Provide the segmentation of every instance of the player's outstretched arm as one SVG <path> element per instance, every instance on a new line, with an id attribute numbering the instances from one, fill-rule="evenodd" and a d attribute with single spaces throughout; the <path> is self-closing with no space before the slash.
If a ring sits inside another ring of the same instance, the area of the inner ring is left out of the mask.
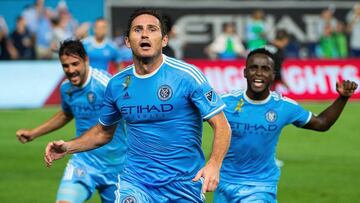
<path id="1" fill-rule="evenodd" d="M 97 124 L 89 130 L 82 135 L 69 141 L 65 142 L 61 140 L 59 141 L 55 141 L 48 143 L 48 144 L 45 150 L 45 156 L 44 158 L 47 166 L 50 167 L 53 161 L 62 158 L 67 154 L 69 154 L 86 151 L 97 148 L 104 145 L 112 140 L 113 134 L 116 128 L 116 125 L 108 126 L 104 126 L 100 124 Z"/>
<path id="2" fill-rule="evenodd" d="M 340 115 L 348 100 L 352 95 L 354 93 L 358 86 L 358 84 L 352 81 L 347 80 L 340 83 L 338 82 L 336 85 L 336 89 L 339 94 L 339 97 L 327 108 L 317 116 L 313 115 L 309 122 L 303 127 L 303 128 L 315 130 L 320 131 L 327 131 L 336 121 Z"/>
<path id="3" fill-rule="evenodd" d="M 227 152 L 230 143 L 231 131 L 229 124 L 223 112 L 221 112 L 207 121 L 211 126 L 213 128 L 214 134 L 213 147 L 211 155 L 206 165 L 198 172 L 193 181 L 198 181 L 202 177 L 204 178 L 204 182 L 202 188 L 203 193 L 210 191 L 214 191 L 219 183 L 219 177 L 221 165 L 224 158 Z"/>
<path id="4" fill-rule="evenodd" d="M 31 141 L 38 137 L 58 129 L 62 127 L 72 120 L 73 116 L 62 111 L 58 111 L 54 116 L 44 123 L 39 126 L 35 128 L 30 130 L 26 129 L 20 129 L 16 132 L 16 136 L 18 140 L 22 143 L 26 143 Z"/>

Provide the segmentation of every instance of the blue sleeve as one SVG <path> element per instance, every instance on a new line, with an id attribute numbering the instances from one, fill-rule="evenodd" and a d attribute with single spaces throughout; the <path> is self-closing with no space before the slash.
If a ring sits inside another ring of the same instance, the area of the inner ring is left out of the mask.
<path id="1" fill-rule="evenodd" d="M 312 114 L 310 111 L 304 109 L 304 108 L 297 104 L 290 104 L 289 111 L 290 109 L 289 114 L 290 115 L 289 122 L 297 127 L 302 127 L 308 123 L 310 121 Z"/>
<path id="2" fill-rule="evenodd" d="M 208 120 L 209 119 L 218 113 L 221 112 L 225 105 L 221 98 L 209 84 L 206 79 L 205 79 L 201 82 L 193 81 L 191 86 L 192 90 L 189 90 L 192 92 L 190 96 L 191 100 L 199 110 L 204 120 Z M 205 76 L 203 76 L 201 72 L 200 74 L 205 78 Z"/>
<path id="3" fill-rule="evenodd" d="M 105 126 L 110 126 L 116 124 L 121 119 L 121 115 L 116 105 L 116 101 L 113 97 L 112 92 L 112 86 L 110 81 L 105 92 L 105 96 L 103 106 L 99 120 L 100 124 L 104 125 Z"/>

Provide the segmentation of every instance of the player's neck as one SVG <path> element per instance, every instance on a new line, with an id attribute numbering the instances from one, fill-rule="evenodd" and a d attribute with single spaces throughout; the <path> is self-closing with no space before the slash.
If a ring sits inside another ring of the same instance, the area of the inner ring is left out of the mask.
<path id="1" fill-rule="evenodd" d="M 151 73 L 157 70 L 161 65 L 163 61 L 163 56 L 161 53 L 159 56 L 150 58 L 138 58 L 134 57 L 134 62 L 136 73 L 140 75 L 146 75 Z"/>
<path id="2" fill-rule="evenodd" d="M 247 97 L 251 99 L 252 100 L 257 101 L 261 101 L 267 99 L 270 94 L 270 90 L 266 90 L 262 92 L 255 92 L 248 89 L 247 89 L 246 93 Z"/>

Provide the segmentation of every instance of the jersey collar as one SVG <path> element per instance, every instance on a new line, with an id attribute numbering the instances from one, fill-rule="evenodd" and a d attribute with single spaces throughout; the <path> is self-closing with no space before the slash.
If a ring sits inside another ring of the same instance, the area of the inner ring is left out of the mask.
<path id="1" fill-rule="evenodd" d="M 156 74 L 161 68 L 163 65 L 166 59 L 166 55 L 162 54 L 163 58 L 163 60 L 159 67 L 159 68 L 156 69 L 156 70 L 149 74 L 141 75 L 137 74 L 136 71 L 135 67 L 134 65 L 133 71 L 133 75 L 134 73 L 135 77 L 142 79 L 149 78 Z"/>
<path id="2" fill-rule="evenodd" d="M 81 89 L 87 86 L 89 83 L 91 79 L 92 71 L 92 67 L 89 66 L 89 69 L 88 76 L 84 84 L 80 87 Z"/>
<path id="3" fill-rule="evenodd" d="M 247 96 L 246 91 L 245 91 L 244 95 L 244 99 L 249 103 L 257 105 L 265 104 L 270 101 L 271 97 L 271 91 L 270 93 L 267 98 L 266 98 L 263 100 L 253 100 Z"/>

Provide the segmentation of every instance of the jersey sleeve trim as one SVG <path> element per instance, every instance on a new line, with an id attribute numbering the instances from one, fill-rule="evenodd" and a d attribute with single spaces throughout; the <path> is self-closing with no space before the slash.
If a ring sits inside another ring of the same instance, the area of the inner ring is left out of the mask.
<path id="1" fill-rule="evenodd" d="M 188 69 L 189 70 L 193 73 L 202 81 L 206 81 L 206 79 L 202 72 L 197 68 L 193 65 L 186 63 L 180 60 L 175 59 L 170 57 L 168 57 L 166 58 L 169 63 L 176 65 L 181 66 Z"/>
<path id="2" fill-rule="evenodd" d="M 303 127 L 304 126 L 309 122 L 312 116 L 312 112 L 309 112 L 308 118 L 306 120 L 303 125 L 302 125 L 298 127 Z"/>
<path id="3" fill-rule="evenodd" d="M 203 117 L 203 120 L 208 120 L 209 119 L 218 113 L 225 108 L 226 105 L 225 104 L 221 106 L 210 113 Z"/>
<path id="4" fill-rule="evenodd" d="M 98 120 L 101 125 L 106 126 L 111 126 L 117 124 L 121 119 L 118 120 L 110 124 L 104 123 L 106 122 L 101 121 L 101 118 L 98 119 L 100 120 Z"/>
<path id="5" fill-rule="evenodd" d="M 202 83 L 206 82 L 206 80 L 204 76 L 200 73 L 197 72 L 196 68 L 192 67 L 189 65 L 182 64 L 178 63 L 168 60 L 166 60 L 165 63 L 166 64 L 173 68 L 180 70 L 187 73 L 193 78 L 195 79 L 195 80 L 198 84 L 202 84 Z"/>

